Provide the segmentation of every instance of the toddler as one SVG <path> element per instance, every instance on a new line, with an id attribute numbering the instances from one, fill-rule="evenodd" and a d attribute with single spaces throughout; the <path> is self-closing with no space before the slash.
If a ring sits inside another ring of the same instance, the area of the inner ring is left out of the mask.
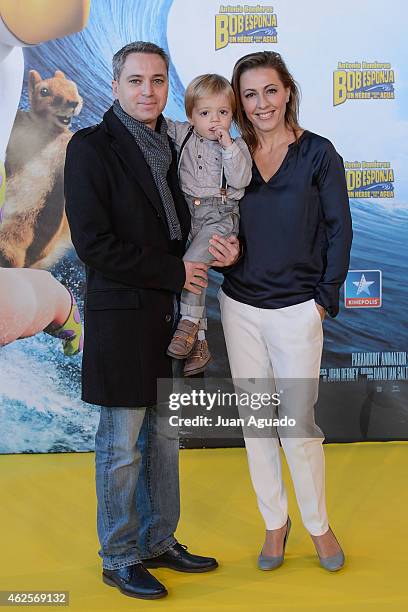
<path id="1" fill-rule="evenodd" d="M 210 264 L 213 259 L 208 249 L 210 240 L 215 233 L 224 237 L 237 235 L 239 227 L 239 201 L 251 179 L 252 158 L 242 138 L 231 139 L 229 131 L 235 110 L 235 96 L 229 81 L 218 74 L 206 74 L 196 77 L 187 87 L 185 98 L 185 107 L 188 123 L 168 120 L 168 133 L 175 143 L 178 153 L 178 167 L 180 184 L 191 213 L 191 226 L 188 248 L 184 256 L 184 261 L 201 262 Z M 189 376 L 202 372 L 210 361 L 211 357 L 205 337 L 206 322 L 205 313 L 205 288 L 199 296 L 185 289 L 182 293 L 180 309 L 181 317 L 167 352 L 172 358 L 185 359 L 184 375 Z"/>

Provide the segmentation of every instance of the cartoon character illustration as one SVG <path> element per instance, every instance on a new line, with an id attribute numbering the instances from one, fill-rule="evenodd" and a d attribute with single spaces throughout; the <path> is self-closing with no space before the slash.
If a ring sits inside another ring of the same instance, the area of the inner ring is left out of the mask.
<path id="1" fill-rule="evenodd" d="M 2 226 L 0 230 L 0 265 L 6 267 L 24 267 L 47 268 L 56 262 L 70 245 L 70 234 L 64 208 L 63 183 L 63 170 L 66 147 L 72 135 L 69 128 L 73 116 L 78 115 L 82 107 L 82 99 L 78 92 L 76 84 L 66 78 L 60 70 L 56 71 L 54 77 L 43 79 L 37 71 L 30 70 L 28 84 L 30 107 L 29 112 L 18 110 L 7 149 L 6 156 L 7 190 Z"/>
<path id="2" fill-rule="evenodd" d="M 4 209 L 6 189 L 6 172 L 5 165 L 6 151 L 9 141 L 20 98 L 24 72 L 24 61 L 22 47 L 34 45 L 79 31 L 85 27 L 89 14 L 90 0 L 72 0 L 62 3 L 51 0 L 0 0 L 0 80 L 2 91 L 2 101 L 0 107 L 0 226 L 5 216 Z M 18 338 L 30 336 L 44 329 L 50 334 L 62 339 L 65 354 L 73 355 L 82 349 L 82 330 L 78 309 L 73 295 L 49 273 L 41 270 L 9 269 L 0 268 L 0 347 Z M 59 139 L 54 137 L 41 150 L 41 154 L 26 165 L 25 189 L 30 193 L 39 175 L 41 160 L 50 162 L 52 155 L 58 152 Z M 80 100 L 69 100 L 78 104 L 68 112 L 60 106 L 60 122 L 67 130 L 70 114 L 80 110 Z M 31 75 L 33 90 L 39 84 L 40 74 Z M 20 126 L 29 118 L 22 116 L 18 122 Z M 14 231 L 17 237 L 22 226 L 16 225 Z M 44 136 L 50 138 L 50 129 L 46 129 Z M 15 172 L 19 171 L 19 162 L 15 162 Z M 20 251 L 19 265 L 24 264 Z M 13 260 L 9 251 L 6 260 Z M 53 78 L 64 78 L 62 73 Z M 30 216 L 30 205 L 25 215 Z M 63 231 L 60 218 L 60 236 Z M 13 202 L 13 185 L 10 198 Z M 48 115 L 49 123 L 54 119 Z"/>
<path id="3" fill-rule="evenodd" d="M 90 6 L 90 0 L 72 0 L 64 3 L 53 0 L 0 0 L 0 81 L 2 89 L 2 102 L 0 106 L 0 224 L 3 216 L 6 177 L 4 164 L 6 150 L 21 94 L 24 70 L 24 63 L 22 47 L 35 45 L 45 41 L 61 37 L 82 30 L 85 26 L 88 18 Z"/>
<path id="4" fill-rule="evenodd" d="M 73 356 L 82 350 L 83 338 L 80 314 L 73 294 L 54 278 L 48 271 L 40 270 L 0 268 L 0 347 L 9 344 L 15 340 L 32 336 L 43 331 L 62 340 L 64 355 Z"/>

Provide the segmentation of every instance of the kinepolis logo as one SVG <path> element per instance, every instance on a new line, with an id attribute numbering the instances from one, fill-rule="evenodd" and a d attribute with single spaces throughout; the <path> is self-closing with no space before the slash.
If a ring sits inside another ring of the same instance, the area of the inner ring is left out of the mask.
<path id="1" fill-rule="evenodd" d="M 382 306 L 382 277 L 381 270 L 349 270 L 346 279 L 344 287 L 345 308 L 378 308 Z"/>
<path id="2" fill-rule="evenodd" d="M 338 69 L 333 72 L 333 105 L 336 106 L 342 104 L 347 100 L 356 99 L 395 99 L 394 91 L 395 75 L 390 63 L 368 62 L 363 61 L 351 63 L 347 62 L 338 62 Z"/>
<path id="3" fill-rule="evenodd" d="M 273 6 L 258 5 L 254 6 L 246 5 L 220 5 L 219 12 L 215 17 L 215 49 L 218 50 L 224 48 L 231 43 L 244 43 L 248 44 L 259 43 L 263 44 L 272 43 L 277 43 L 277 16 L 274 12 Z"/>
<path id="4" fill-rule="evenodd" d="M 391 167 L 391 162 L 376 161 L 345 161 L 344 165 L 346 172 L 347 187 L 349 198 L 394 198 L 394 171 Z"/>

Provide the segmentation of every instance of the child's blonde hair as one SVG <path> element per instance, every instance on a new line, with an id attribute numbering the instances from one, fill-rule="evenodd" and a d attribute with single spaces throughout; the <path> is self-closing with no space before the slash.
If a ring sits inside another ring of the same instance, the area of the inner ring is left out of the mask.
<path id="1" fill-rule="evenodd" d="M 230 83 L 225 77 L 217 74 L 204 74 L 193 79 L 188 86 L 185 93 L 185 109 L 187 117 L 191 117 L 192 115 L 193 109 L 199 99 L 211 95 L 224 93 L 228 96 L 232 111 L 234 114 L 236 109 L 236 104 L 234 92 Z"/>

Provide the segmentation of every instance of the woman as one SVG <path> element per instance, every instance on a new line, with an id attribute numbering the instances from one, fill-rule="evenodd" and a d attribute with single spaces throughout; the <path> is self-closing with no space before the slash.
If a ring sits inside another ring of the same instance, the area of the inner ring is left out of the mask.
<path id="1" fill-rule="evenodd" d="M 328 140 L 301 128 L 298 122 L 299 91 L 280 54 L 260 51 L 241 58 L 234 67 L 232 83 L 237 100 L 236 121 L 253 157 L 253 178 L 240 205 L 242 241 L 245 255 L 227 272 L 219 295 L 222 321 L 233 379 L 281 380 L 300 379 L 308 381 L 307 390 L 292 406 L 280 407 L 279 417 L 288 409 L 309 433 L 296 438 L 281 427 L 278 431 L 292 477 L 303 522 L 313 539 L 322 567 L 333 572 L 344 566 L 344 554 L 329 526 L 325 504 L 323 434 L 314 421 L 314 405 L 316 400 L 323 341 L 322 322 L 326 312 L 334 318 L 339 310 L 339 290 L 347 274 L 352 234 L 350 213 L 342 159 Z M 251 476 L 261 513 L 266 525 L 266 539 L 258 561 L 259 569 L 273 569 L 281 565 L 290 528 L 285 487 L 282 480 L 278 437 L 263 438 L 246 436 L 245 440 Z"/>

